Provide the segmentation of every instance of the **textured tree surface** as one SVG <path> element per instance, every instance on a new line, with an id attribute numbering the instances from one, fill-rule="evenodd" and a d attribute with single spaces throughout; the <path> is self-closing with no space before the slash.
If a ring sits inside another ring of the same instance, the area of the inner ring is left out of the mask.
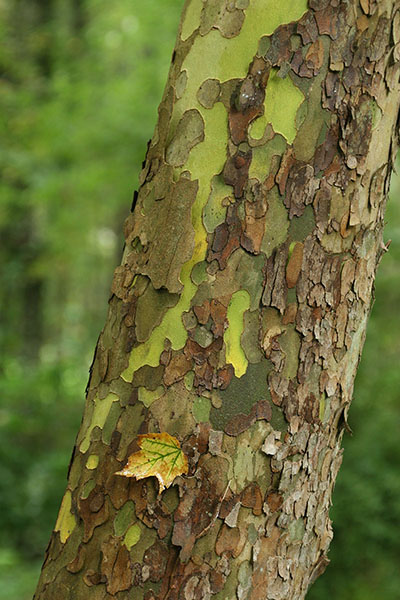
<path id="1" fill-rule="evenodd" d="M 286 600 L 303 599 L 310 584 L 325 568 L 332 534 L 329 513 L 332 490 L 341 460 L 340 444 L 366 329 L 376 268 L 384 249 L 382 238 L 384 207 L 397 140 L 400 88 L 400 2 L 394 0 L 194 0 L 186 3 L 158 121 L 141 174 L 141 188 L 125 227 L 126 245 L 121 266 L 116 269 L 106 325 L 98 341 L 82 424 L 71 461 L 68 484 L 46 557 L 35 600 L 203 600 Z M 138 481 L 115 475 L 138 448 L 138 435 L 165 432 L 176 437 L 189 461 L 189 470 L 159 495 L 155 477 Z"/>

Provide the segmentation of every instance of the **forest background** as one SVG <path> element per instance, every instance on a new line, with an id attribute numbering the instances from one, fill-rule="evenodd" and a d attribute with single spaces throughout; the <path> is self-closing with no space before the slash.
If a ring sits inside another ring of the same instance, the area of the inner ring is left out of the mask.
<path id="1" fill-rule="evenodd" d="M 156 121 L 156 111 L 166 79 L 183 0 L 0 0 L 0 240 L 0 360 L 0 600 L 29 600 L 32 596 L 47 543 L 65 487 L 67 466 L 83 410 L 85 387 L 97 337 L 104 323 L 112 274 L 120 259 L 123 244 L 122 223 L 128 213 L 146 147 Z M 335 535 L 330 553 L 331 565 L 310 591 L 306 600 L 398 600 L 400 585 L 400 443 L 400 180 L 393 176 L 385 237 L 393 241 L 378 270 L 376 297 L 350 415 L 353 437 L 346 436 L 344 461 L 334 494 L 332 512 Z"/>

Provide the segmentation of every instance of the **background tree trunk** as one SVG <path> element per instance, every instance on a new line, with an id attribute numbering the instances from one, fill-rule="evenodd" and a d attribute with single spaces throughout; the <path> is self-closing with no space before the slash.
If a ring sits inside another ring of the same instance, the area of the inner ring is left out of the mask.
<path id="1" fill-rule="evenodd" d="M 399 106 L 399 1 L 316 0 L 292 2 L 193 0 L 186 3 L 158 122 L 145 161 L 136 205 L 125 226 L 126 246 L 121 266 L 116 269 L 107 321 L 96 348 L 82 424 L 71 461 L 68 485 L 46 557 L 35 599 L 202 599 L 299 600 L 328 563 L 326 554 L 332 536 L 329 514 L 332 489 L 341 460 L 340 444 L 364 338 L 375 272 L 383 250 L 382 235 L 384 207 L 397 141 Z M 189 473 L 160 495 L 154 478 L 135 481 L 114 475 L 137 448 L 136 434 L 165 431 L 179 439 L 189 460 Z"/>

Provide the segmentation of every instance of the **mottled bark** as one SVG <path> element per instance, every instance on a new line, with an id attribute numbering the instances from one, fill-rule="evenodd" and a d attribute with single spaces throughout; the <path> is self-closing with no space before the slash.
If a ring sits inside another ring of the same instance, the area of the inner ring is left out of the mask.
<path id="1" fill-rule="evenodd" d="M 71 463 L 68 485 L 45 561 L 35 600 L 177 599 L 299 600 L 328 563 L 327 552 L 332 535 L 329 513 L 332 490 L 341 460 L 340 446 L 370 310 L 375 270 L 384 250 L 382 240 L 383 214 L 395 150 L 399 108 L 400 2 L 394 0 L 280 0 L 191 0 L 186 4 L 156 130 L 147 152 L 136 205 L 125 226 L 126 246 L 121 266 L 116 269 L 107 323 L 99 339 L 91 373 L 84 416 Z M 178 438 L 189 461 L 189 473 L 160 495 L 155 478 L 134 481 L 115 475 L 136 448 L 136 436 L 148 432 L 166 432 Z"/>

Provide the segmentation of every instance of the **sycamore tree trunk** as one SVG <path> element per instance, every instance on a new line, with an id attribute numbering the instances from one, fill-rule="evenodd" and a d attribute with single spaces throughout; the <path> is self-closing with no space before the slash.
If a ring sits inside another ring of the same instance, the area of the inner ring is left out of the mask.
<path id="1" fill-rule="evenodd" d="M 36 593 L 35 600 L 204 600 L 287 600 L 304 598 L 310 584 L 325 569 L 332 533 L 329 515 L 332 491 L 341 460 L 341 442 L 366 329 L 376 268 L 384 249 L 382 234 L 385 201 L 396 147 L 399 109 L 400 4 L 399 0 L 231 0 L 191 0 L 186 3 L 156 128 L 146 156 L 136 205 L 125 223 L 126 246 L 121 266 L 116 269 L 106 325 L 98 341 L 82 424 L 71 461 L 68 483 Z M 179 440 L 189 463 L 189 472 L 176 478 L 172 486 L 160 493 L 154 476 L 138 481 L 115 475 L 137 447 L 137 436 L 148 433 L 168 433 Z"/>

